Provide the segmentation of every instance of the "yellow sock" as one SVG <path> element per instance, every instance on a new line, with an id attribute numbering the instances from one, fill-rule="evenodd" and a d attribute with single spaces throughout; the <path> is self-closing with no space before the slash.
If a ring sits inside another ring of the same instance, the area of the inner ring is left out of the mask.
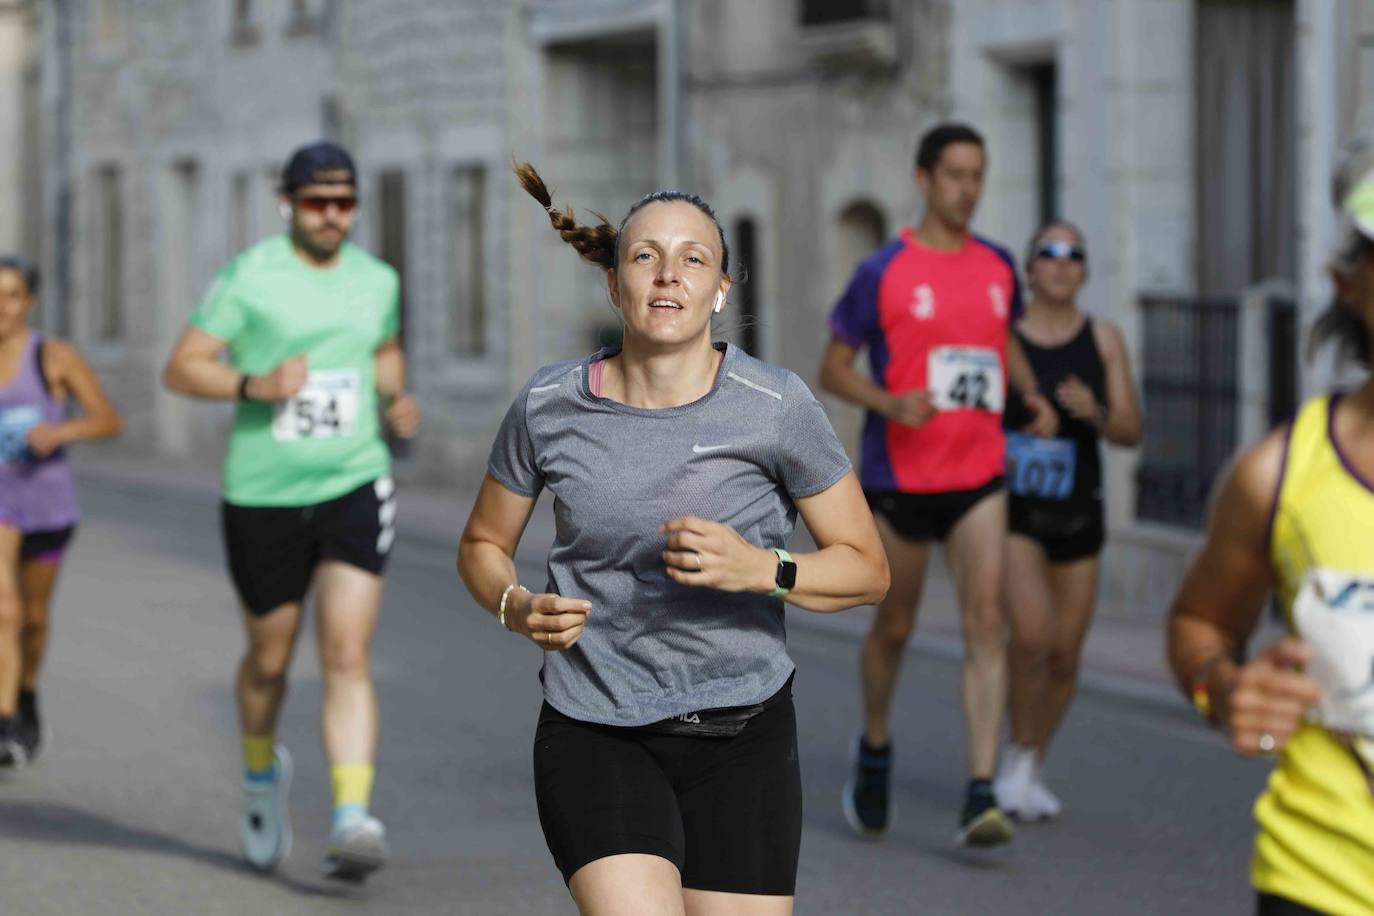
<path id="1" fill-rule="evenodd" d="M 348 764 L 331 767 L 331 779 L 335 809 L 347 805 L 360 806 L 364 811 L 369 807 L 371 790 L 374 778 L 374 766 L 365 764 Z"/>
<path id="2" fill-rule="evenodd" d="M 275 764 L 274 751 L 275 741 L 273 735 L 259 736 L 249 736 L 245 735 L 242 740 L 245 769 L 249 774 L 259 774 L 270 773 L 273 769 Z"/>

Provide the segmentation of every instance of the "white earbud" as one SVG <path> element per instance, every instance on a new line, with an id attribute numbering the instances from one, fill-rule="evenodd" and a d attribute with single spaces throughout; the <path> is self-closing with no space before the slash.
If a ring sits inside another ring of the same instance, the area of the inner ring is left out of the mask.
<path id="1" fill-rule="evenodd" d="M 279 215 L 283 221 L 291 221 L 293 210 L 291 206 L 285 202 L 281 202 L 279 205 Z"/>
<path id="2" fill-rule="evenodd" d="M 713 311 L 717 313 L 721 312 L 724 304 L 724 292 L 718 292 L 715 299 Z"/>

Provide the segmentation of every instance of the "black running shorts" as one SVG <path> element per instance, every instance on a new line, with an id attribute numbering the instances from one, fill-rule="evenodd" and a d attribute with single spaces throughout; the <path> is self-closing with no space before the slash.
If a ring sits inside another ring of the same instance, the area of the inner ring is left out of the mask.
<path id="1" fill-rule="evenodd" d="M 21 561 L 59 562 L 75 532 L 75 525 L 62 528 L 23 533 L 21 541 Z"/>
<path id="2" fill-rule="evenodd" d="M 945 540 L 955 524 L 977 504 L 987 497 L 1004 490 L 1004 477 L 998 476 L 984 485 L 975 489 L 929 493 L 866 490 L 865 495 L 872 510 L 882 515 L 899 535 L 913 541 Z"/>
<path id="3" fill-rule="evenodd" d="M 660 856 L 678 867 L 684 888 L 734 893 L 786 896 L 794 895 L 802 824 L 802 800 L 795 714 L 788 686 L 772 701 L 733 738 L 701 737 L 656 733 L 651 730 L 591 724 L 571 719 L 545 703 L 539 716 L 534 745 L 534 774 L 539 818 L 551 853 L 566 882 L 584 865 L 611 855 L 636 853 Z"/>
<path id="4" fill-rule="evenodd" d="M 242 605 L 254 616 L 261 616 L 284 604 L 303 601 L 318 562 L 333 559 L 381 576 L 394 537 L 395 491 L 391 477 L 382 477 L 334 499 L 304 507 L 248 507 L 222 503 L 223 534 L 232 579 Z"/>
<path id="5" fill-rule="evenodd" d="M 1009 501 L 1009 532 L 1032 539 L 1042 546 L 1051 564 L 1065 564 L 1099 555 L 1105 543 L 1104 505 L 1099 501 L 1087 503 L 1069 502 L 1058 504 L 1047 501 L 1013 496 Z"/>

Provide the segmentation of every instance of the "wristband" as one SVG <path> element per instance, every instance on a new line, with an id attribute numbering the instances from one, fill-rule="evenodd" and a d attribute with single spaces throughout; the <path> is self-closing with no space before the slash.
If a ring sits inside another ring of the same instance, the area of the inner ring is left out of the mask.
<path id="1" fill-rule="evenodd" d="M 238 389 L 238 399 L 241 401 L 249 401 L 253 400 L 248 393 L 248 385 L 251 378 L 250 374 L 246 372 L 242 374 Z"/>
<path id="2" fill-rule="evenodd" d="M 1211 657 L 1198 669 L 1193 678 L 1191 696 L 1194 707 L 1203 718 L 1211 723 L 1215 721 L 1214 714 L 1208 682 L 1213 671 L 1220 663 L 1229 659 L 1229 653 L 1221 652 Z"/>
<path id="3" fill-rule="evenodd" d="M 509 629 L 506 623 L 506 612 L 507 602 L 510 594 L 513 590 L 518 589 L 529 591 L 522 586 L 517 584 L 510 584 L 503 591 L 500 598 L 498 612 L 498 623 L 505 629 Z"/>

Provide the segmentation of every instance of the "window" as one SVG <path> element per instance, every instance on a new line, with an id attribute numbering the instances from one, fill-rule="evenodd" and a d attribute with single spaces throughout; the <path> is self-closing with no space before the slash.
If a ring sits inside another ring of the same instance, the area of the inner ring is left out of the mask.
<path id="1" fill-rule="evenodd" d="M 481 356 L 486 350 L 487 305 L 484 280 L 485 220 L 487 206 L 485 169 L 479 165 L 456 168 L 450 173 L 449 210 L 448 347 L 449 353 L 459 356 Z"/>
<path id="2" fill-rule="evenodd" d="M 379 181 L 378 217 L 379 221 L 379 253 L 382 259 L 396 269 L 401 279 L 399 338 L 403 346 L 406 339 L 406 298 L 405 294 L 406 260 L 406 185 L 404 172 L 397 170 L 389 170 L 381 173 Z"/>
<path id="3" fill-rule="evenodd" d="M 738 220 L 735 225 L 734 240 L 735 270 L 747 272 L 746 282 L 735 287 L 733 298 L 737 305 L 739 333 L 736 341 L 742 350 L 752 355 L 759 355 L 760 340 L 759 329 L 760 283 L 763 275 L 759 261 L 756 224 L 753 218 L 745 217 Z"/>
<path id="4" fill-rule="evenodd" d="M 1238 304 L 1236 300 L 1169 296 L 1143 296 L 1140 302 L 1144 331 L 1142 394 L 1147 405 L 1141 461 L 1137 469 L 1137 518 L 1196 529 L 1202 526 L 1207 497 L 1215 478 L 1236 446 L 1238 426 Z"/>
<path id="5" fill-rule="evenodd" d="M 101 168 L 96 174 L 96 203 L 98 210 L 94 224 L 97 228 L 97 234 L 93 241 L 95 248 L 94 268 L 95 274 L 91 285 L 98 338 L 104 342 L 117 342 L 123 339 L 126 332 L 123 281 L 123 247 L 121 177 L 119 167 L 111 165 Z"/>
<path id="6" fill-rule="evenodd" d="M 1059 168 L 1057 139 L 1059 116 L 1057 89 L 1057 69 L 1053 61 L 1031 66 L 1028 73 L 1034 99 L 1036 158 L 1037 215 L 1039 224 L 1043 225 L 1060 216 L 1059 205 L 1058 172 Z"/>
<path id="7" fill-rule="evenodd" d="M 1194 5 L 1195 17 L 1196 185 L 1193 197 L 1196 221 L 1198 289 L 1204 296 L 1235 296 L 1252 285 L 1277 276 L 1291 281 L 1297 275 L 1298 125 L 1297 30 L 1294 0 L 1237 3 L 1230 0 L 1204 0 Z"/>
<path id="8" fill-rule="evenodd" d="M 322 30 L 324 13 L 322 0 L 292 0 L 290 16 L 286 30 L 288 36 L 304 36 L 316 34 Z"/>
<path id="9" fill-rule="evenodd" d="M 168 170 L 162 183 L 163 200 L 161 218 L 165 227 L 162 257 L 158 258 L 158 269 L 163 275 L 164 314 L 184 315 L 195 302 L 196 222 L 200 209 L 198 195 L 200 170 L 194 160 L 184 159 L 174 163 Z"/>
<path id="10" fill-rule="evenodd" d="M 252 236 L 251 182 L 250 175 L 245 172 L 238 172 L 231 178 L 228 238 L 230 256 L 235 255 L 247 247 Z"/>
<path id="11" fill-rule="evenodd" d="M 236 44 L 250 44 L 256 42 L 259 37 L 259 32 L 253 21 L 253 13 L 252 0 L 233 0 L 234 17 L 231 29 L 231 40 Z"/>
<path id="12" fill-rule="evenodd" d="M 891 16 L 891 6 L 889 0 L 801 0 L 801 17 L 803 26 L 821 26 L 861 20 L 886 19 Z"/>
<path id="13" fill-rule="evenodd" d="M 849 205 L 840 215 L 836 264 L 843 281 L 847 281 L 859 264 L 886 241 L 886 229 L 884 216 L 875 205 L 865 201 L 857 201 Z"/>

